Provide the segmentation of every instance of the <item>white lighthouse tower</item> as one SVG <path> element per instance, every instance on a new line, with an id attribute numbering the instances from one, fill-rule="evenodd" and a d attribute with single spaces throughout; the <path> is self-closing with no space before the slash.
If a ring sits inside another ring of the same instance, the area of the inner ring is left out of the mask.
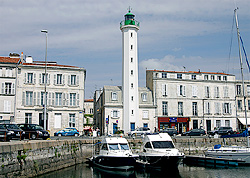
<path id="1" fill-rule="evenodd" d="M 128 12 L 125 16 L 125 20 L 120 23 L 120 28 L 122 32 L 122 52 L 123 57 L 122 70 L 122 80 L 123 102 L 123 127 L 124 133 L 129 133 L 127 132 L 134 129 L 138 126 L 139 120 L 139 107 L 138 84 L 138 61 L 137 38 L 137 32 L 139 29 L 139 23 L 134 19 L 135 15 L 131 13 L 130 8 Z"/>

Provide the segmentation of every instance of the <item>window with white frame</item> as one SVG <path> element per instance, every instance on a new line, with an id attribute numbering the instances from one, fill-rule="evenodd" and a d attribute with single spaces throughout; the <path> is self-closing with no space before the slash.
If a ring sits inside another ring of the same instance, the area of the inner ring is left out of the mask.
<path id="1" fill-rule="evenodd" d="M 183 85 L 178 85 L 177 88 L 178 92 L 177 90 L 178 96 L 186 96 L 185 93 L 185 86 Z"/>
<path id="2" fill-rule="evenodd" d="M 249 97 L 250 93 L 250 85 L 247 85 L 247 94 Z"/>
<path id="3" fill-rule="evenodd" d="M 143 117 L 144 119 L 148 119 L 149 118 L 148 114 L 148 110 L 143 110 Z"/>
<path id="4" fill-rule="evenodd" d="M 70 106 L 76 106 L 76 93 L 70 93 Z"/>
<path id="5" fill-rule="evenodd" d="M 205 114 L 210 114 L 210 102 L 204 102 L 205 107 L 204 105 L 205 109 Z"/>
<path id="6" fill-rule="evenodd" d="M 226 81 L 227 81 L 227 76 L 223 76 L 223 80 Z"/>
<path id="7" fill-rule="evenodd" d="M 131 64 L 133 62 L 133 58 L 131 56 Z"/>
<path id="8" fill-rule="evenodd" d="M 183 102 L 178 102 L 178 114 L 179 116 L 183 116 Z"/>
<path id="9" fill-rule="evenodd" d="M 90 108 L 90 112 L 89 110 L 90 114 L 93 114 L 93 108 Z"/>
<path id="10" fill-rule="evenodd" d="M 114 110 L 112 111 L 111 112 L 111 118 L 119 118 L 120 116 L 120 112 L 118 110 Z"/>
<path id="11" fill-rule="evenodd" d="M 117 100 L 117 93 L 115 92 L 111 92 L 111 98 L 113 101 Z"/>
<path id="12" fill-rule="evenodd" d="M 198 102 L 192 102 L 192 108 L 193 114 L 194 116 L 198 116 L 197 103 Z"/>
<path id="13" fill-rule="evenodd" d="M 131 70 L 131 75 L 133 75 L 133 70 Z"/>
<path id="14" fill-rule="evenodd" d="M 162 103 L 162 115 L 167 116 L 168 114 L 168 102 L 164 101 Z"/>
<path id="15" fill-rule="evenodd" d="M 76 85 L 77 81 L 76 83 L 76 75 L 71 75 L 70 78 L 70 84 L 72 85 Z"/>
<path id="16" fill-rule="evenodd" d="M 177 73 L 179 74 L 177 74 L 177 79 L 182 79 L 182 74 Z"/>
<path id="17" fill-rule="evenodd" d="M 208 80 L 208 75 L 204 75 L 204 80 Z"/>
<path id="18" fill-rule="evenodd" d="M 33 83 L 33 73 L 27 73 L 27 83 Z"/>
<path id="19" fill-rule="evenodd" d="M 39 103 L 43 106 L 45 103 L 44 104 L 45 98 L 45 92 L 41 92 L 41 103 Z"/>
<path id="20" fill-rule="evenodd" d="M 228 88 L 228 86 L 225 86 L 223 87 L 224 91 L 224 97 L 229 97 Z"/>
<path id="21" fill-rule="evenodd" d="M 167 73 L 163 72 L 165 73 L 162 73 L 162 78 L 167 78 Z"/>
<path id="22" fill-rule="evenodd" d="M 196 80 L 196 78 L 197 80 L 196 75 L 191 75 L 191 79 L 194 80 Z"/>
<path id="23" fill-rule="evenodd" d="M 197 97 L 197 86 L 196 85 L 192 85 L 192 95 L 193 97 Z"/>
<path id="24" fill-rule="evenodd" d="M 168 88 L 167 84 L 162 84 L 162 96 L 165 97 L 168 95 L 168 91 L 167 93 L 168 89 L 167 86 Z"/>
<path id="25" fill-rule="evenodd" d="M 133 45 L 131 45 L 131 50 L 133 50 Z"/>
<path id="26" fill-rule="evenodd" d="M 33 105 L 33 92 L 29 91 L 26 91 L 26 105 Z"/>
<path id="27" fill-rule="evenodd" d="M 55 93 L 55 105 L 58 106 L 62 106 L 62 93 Z"/>
<path id="28" fill-rule="evenodd" d="M 69 114 L 69 127 L 75 127 L 75 114 Z"/>
<path id="29" fill-rule="evenodd" d="M 219 87 L 217 87 L 219 86 L 215 87 L 215 97 L 218 98 L 219 98 Z"/>
<path id="30" fill-rule="evenodd" d="M 231 112 L 231 104 L 229 103 L 224 103 L 223 106 L 223 113 L 226 114 L 230 114 Z"/>
<path id="31" fill-rule="evenodd" d="M 217 128 L 221 127 L 221 120 L 216 120 L 216 126 Z"/>
<path id="32" fill-rule="evenodd" d="M 49 82 L 48 83 L 49 78 L 47 77 L 49 77 L 47 73 L 45 78 L 45 73 L 41 73 L 43 74 L 39 74 L 41 75 L 41 79 L 40 82 L 41 84 L 45 84 L 45 80 L 47 85 Z M 47 80 L 46 81 L 46 79 L 47 79 Z"/>
<path id="33" fill-rule="evenodd" d="M 217 80 L 221 80 L 221 76 L 217 76 Z"/>
<path id="34" fill-rule="evenodd" d="M 133 83 L 131 83 L 131 88 L 133 88 Z"/>
<path id="35" fill-rule="evenodd" d="M 25 123 L 30 124 L 32 124 L 32 113 L 25 113 Z"/>
<path id="36" fill-rule="evenodd" d="M 237 107 L 239 111 L 242 111 L 242 100 L 237 100 Z"/>
<path id="37" fill-rule="evenodd" d="M 5 83 L 5 92 L 3 93 L 8 94 L 12 94 L 12 83 Z"/>
<path id="38" fill-rule="evenodd" d="M 208 98 L 210 97 L 210 87 L 209 86 L 205 86 L 205 97 Z"/>
<path id="39" fill-rule="evenodd" d="M 211 80 L 215 80 L 215 76 L 213 75 L 211 75 Z"/>
<path id="40" fill-rule="evenodd" d="M 131 97 L 131 101 L 133 101 L 134 97 L 132 95 Z"/>
<path id="41" fill-rule="evenodd" d="M 62 74 L 57 74 L 56 77 L 56 84 L 63 84 L 63 78 Z"/>
<path id="42" fill-rule="evenodd" d="M 241 85 L 236 85 L 236 95 L 241 95 Z"/>
<path id="43" fill-rule="evenodd" d="M 230 127 L 230 120 L 225 120 L 225 125 L 226 127 Z"/>
<path id="44" fill-rule="evenodd" d="M 147 101 L 147 93 L 142 93 L 141 97 L 142 95 L 142 101 L 145 101 L 143 102 Z"/>

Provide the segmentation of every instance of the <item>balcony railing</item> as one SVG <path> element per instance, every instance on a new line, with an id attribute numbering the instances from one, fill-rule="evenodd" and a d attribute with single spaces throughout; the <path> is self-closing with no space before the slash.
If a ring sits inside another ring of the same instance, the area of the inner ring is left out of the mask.
<path id="1" fill-rule="evenodd" d="M 140 22 L 139 22 L 135 20 L 123 20 L 125 21 L 121 21 L 120 24 L 120 29 L 122 26 L 129 25 L 134 25 L 138 27 L 140 26 Z"/>

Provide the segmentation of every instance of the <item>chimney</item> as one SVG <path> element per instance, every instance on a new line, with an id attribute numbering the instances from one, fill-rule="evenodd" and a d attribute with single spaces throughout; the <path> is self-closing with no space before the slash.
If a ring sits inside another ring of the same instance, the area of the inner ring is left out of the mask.
<path id="1" fill-rule="evenodd" d="M 17 53 L 11 53 L 9 54 L 10 58 L 19 58 L 21 56 Z"/>
<path id="2" fill-rule="evenodd" d="M 23 56 L 23 52 L 22 51 L 21 56 L 20 60 L 21 58 L 21 63 L 23 63 L 23 59 L 24 61 Z"/>
<path id="3" fill-rule="evenodd" d="M 28 56 L 27 58 L 26 56 L 26 63 L 33 63 L 33 59 L 32 56 Z"/>

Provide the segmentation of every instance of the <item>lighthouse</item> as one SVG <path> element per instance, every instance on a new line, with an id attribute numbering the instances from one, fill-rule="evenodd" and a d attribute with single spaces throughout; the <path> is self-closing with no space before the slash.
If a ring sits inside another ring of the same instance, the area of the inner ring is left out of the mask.
<path id="1" fill-rule="evenodd" d="M 139 22 L 135 20 L 135 15 L 131 12 L 130 7 L 128 13 L 124 15 L 125 19 L 120 24 L 120 29 L 122 33 L 122 80 L 123 102 L 123 127 L 124 133 L 128 133 L 128 131 L 133 130 L 138 126 L 139 122 L 139 107 L 138 84 L 138 56 L 137 37 L 137 33 L 139 29 Z"/>

